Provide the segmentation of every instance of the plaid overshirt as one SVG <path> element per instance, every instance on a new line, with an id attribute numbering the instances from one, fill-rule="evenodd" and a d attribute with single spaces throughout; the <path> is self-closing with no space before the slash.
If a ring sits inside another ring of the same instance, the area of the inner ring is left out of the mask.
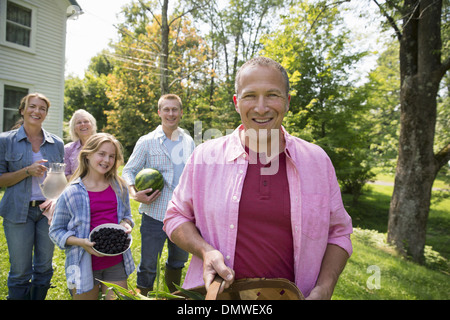
<path id="1" fill-rule="evenodd" d="M 141 203 L 139 207 L 139 212 L 144 213 L 156 220 L 161 221 L 164 219 L 168 203 L 172 197 L 173 189 L 172 183 L 174 174 L 173 161 L 181 161 L 184 165 L 195 148 L 195 144 L 189 133 L 180 128 L 176 130 L 181 137 L 183 154 L 182 158 L 177 159 L 176 148 L 172 153 L 172 158 L 163 142 L 166 136 L 160 124 L 155 130 L 139 138 L 129 159 L 122 172 L 122 176 L 129 185 L 135 185 L 135 178 L 139 171 L 145 168 L 152 168 L 160 171 L 164 179 L 164 187 L 159 197 L 149 205 Z"/>
<path id="2" fill-rule="evenodd" d="M 56 202 L 55 211 L 49 231 L 49 237 L 58 247 L 65 250 L 65 267 L 67 284 L 69 289 L 76 289 L 78 295 L 79 294 L 90 291 L 94 285 L 93 274 L 91 260 L 91 255 L 80 246 L 71 245 L 67 247 L 66 242 L 71 235 L 80 238 L 89 238 L 91 216 L 89 195 L 80 177 L 70 183 L 64 190 Z M 132 217 L 130 208 L 128 190 L 124 194 L 116 193 L 117 199 L 117 208 L 118 224 L 122 219 L 126 218 L 134 224 Z M 123 255 L 123 259 L 126 273 L 128 277 L 135 269 L 134 261 L 132 255 L 131 250 L 127 250 Z"/>

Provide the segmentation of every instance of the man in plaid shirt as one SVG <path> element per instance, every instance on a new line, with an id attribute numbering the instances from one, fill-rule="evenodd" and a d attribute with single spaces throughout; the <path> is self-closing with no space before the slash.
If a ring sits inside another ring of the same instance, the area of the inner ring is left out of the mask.
<path id="1" fill-rule="evenodd" d="M 166 238 L 168 242 L 168 259 L 166 263 L 165 279 L 169 289 L 175 291 L 174 283 L 180 284 L 181 272 L 188 258 L 189 254 L 170 241 L 162 228 L 166 210 L 174 189 L 177 184 L 188 158 L 193 151 L 195 146 L 194 142 L 189 133 L 178 127 L 183 112 L 181 99 L 177 95 L 169 94 L 161 97 L 158 103 L 158 114 L 161 119 L 161 124 L 153 131 L 141 137 L 136 144 L 133 152 L 123 170 L 122 176 L 129 185 L 130 197 L 140 203 L 139 211 L 142 215 L 141 232 L 141 260 L 137 270 L 137 286 L 144 296 L 153 289 L 153 285 L 156 275 L 157 257 L 162 251 Z M 134 186 L 136 174 L 144 168 L 151 168 L 159 170 L 164 178 L 164 187 L 162 191 L 158 190 L 147 196 L 151 189 L 137 191 Z"/>

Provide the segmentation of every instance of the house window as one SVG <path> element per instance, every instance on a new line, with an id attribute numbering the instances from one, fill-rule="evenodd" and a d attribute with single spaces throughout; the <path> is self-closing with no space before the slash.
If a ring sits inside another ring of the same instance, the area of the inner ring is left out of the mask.
<path id="1" fill-rule="evenodd" d="M 31 46 L 32 20 L 32 10 L 21 6 L 8 0 L 7 4 L 6 23 L 6 41 L 14 43 L 24 46 L 29 47 Z"/>
<path id="2" fill-rule="evenodd" d="M 18 110 L 20 103 L 21 99 L 28 94 L 28 88 L 23 88 L 6 85 L 4 85 L 3 118 L 3 131 L 9 131 L 15 124 L 20 118 Z"/>

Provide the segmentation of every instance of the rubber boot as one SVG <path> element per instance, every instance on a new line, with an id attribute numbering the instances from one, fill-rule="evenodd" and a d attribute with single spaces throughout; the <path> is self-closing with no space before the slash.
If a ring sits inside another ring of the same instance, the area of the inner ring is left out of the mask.
<path id="1" fill-rule="evenodd" d="M 30 296 L 31 286 L 30 284 L 27 285 L 19 286 L 11 288 L 8 288 L 8 296 L 5 298 L 8 300 L 30 300 Z"/>
<path id="2" fill-rule="evenodd" d="M 153 289 L 152 287 L 147 288 L 138 286 L 136 288 L 139 290 L 140 294 L 146 297 L 147 297 L 148 293 L 154 290 Z"/>
<path id="3" fill-rule="evenodd" d="M 173 283 L 177 284 L 179 286 L 181 281 L 182 269 L 183 268 L 177 269 L 172 269 L 166 268 L 165 271 L 165 278 L 166 284 L 168 288 L 171 293 L 177 290 Z"/>
<path id="4" fill-rule="evenodd" d="M 13 298 L 8 295 L 6 298 L 6 300 L 30 300 L 30 293 L 29 291 L 26 295 L 19 297 L 15 297 Z"/>
<path id="5" fill-rule="evenodd" d="M 30 294 L 30 299 L 33 300 L 45 300 L 49 286 L 36 286 L 32 285 L 31 287 Z"/>

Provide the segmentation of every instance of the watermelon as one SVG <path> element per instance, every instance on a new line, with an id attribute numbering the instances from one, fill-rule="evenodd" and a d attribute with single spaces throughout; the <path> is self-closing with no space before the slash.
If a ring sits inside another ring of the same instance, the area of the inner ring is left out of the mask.
<path id="1" fill-rule="evenodd" d="M 136 175 L 135 180 L 135 187 L 137 191 L 146 190 L 144 189 L 152 188 L 153 190 L 151 193 L 147 193 L 148 196 L 156 190 L 162 190 L 164 186 L 164 180 L 162 174 L 158 170 L 151 168 L 144 168 Z"/>

